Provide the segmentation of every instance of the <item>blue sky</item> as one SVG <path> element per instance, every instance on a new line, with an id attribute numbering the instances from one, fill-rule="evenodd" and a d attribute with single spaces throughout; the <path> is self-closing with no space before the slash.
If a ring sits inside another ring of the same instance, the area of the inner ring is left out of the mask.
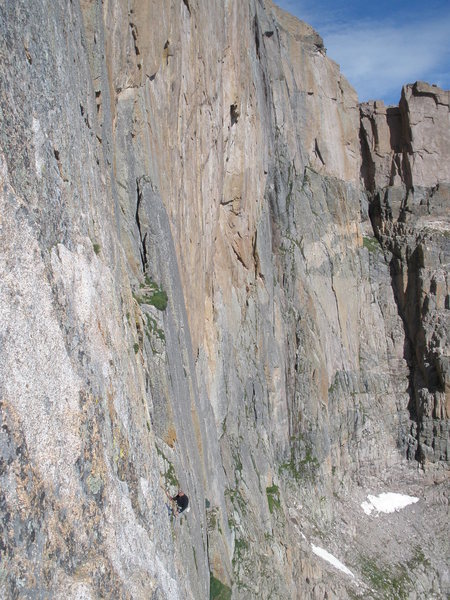
<path id="1" fill-rule="evenodd" d="M 400 97 L 402 85 L 420 80 L 436 84 L 445 89 L 450 89 L 450 2 L 442 0 L 381 0 L 371 3 L 358 0 L 337 1 L 327 0 L 274 0 L 279 6 L 312 25 L 323 38 L 328 56 L 340 64 L 341 71 L 355 88 L 361 101 L 372 99 L 383 99 L 386 104 L 397 104 Z"/>

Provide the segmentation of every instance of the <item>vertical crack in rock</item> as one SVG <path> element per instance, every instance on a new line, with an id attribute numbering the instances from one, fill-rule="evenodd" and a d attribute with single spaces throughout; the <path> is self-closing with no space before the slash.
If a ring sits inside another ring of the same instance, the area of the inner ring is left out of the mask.
<path id="1" fill-rule="evenodd" d="M 260 48 L 260 32 L 258 18 L 256 14 L 253 21 L 254 42 L 255 44 L 256 55 L 259 61 L 260 59 L 261 61 Z"/>
<path id="2" fill-rule="evenodd" d="M 130 22 L 130 27 L 133 40 L 134 48 L 136 56 L 140 56 L 140 51 L 137 42 L 138 37 L 138 33 L 136 25 L 134 23 Z"/>
<path id="3" fill-rule="evenodd" d="M 190 16 L 191 14 L 191 10 L 189 2 L 189 0 L 183 0 L 183 4 L 184 4 L 189 14 Z"/>
<path id="4" fill-rule="evenodd" d="M 323 165 L 325 165 L 325 162 L 320 151 L 317 138 L 315 138 L 314 147 L 314 151 L 317 156 Z"/>
<path id="5" fill-rule="evenodd" d="M 142 272 L 145 273 L 147 272 L 148 265 L 146 244 L 147 232 L 142 234 L 140 219 L 140 215 L 141 205 L 143 198 L 142 191 L 142 187 L 143 179 L 136 179 L 136 198 L 137 196 L 136 206 L 135 219 L 139 235 L 140 248 L 139 248 L 142 268 Z"/>

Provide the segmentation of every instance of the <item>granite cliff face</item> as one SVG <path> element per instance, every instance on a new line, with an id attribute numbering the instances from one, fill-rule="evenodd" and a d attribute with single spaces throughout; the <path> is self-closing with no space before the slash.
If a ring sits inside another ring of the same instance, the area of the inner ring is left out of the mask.
<path id="1" fill-rule="evenodd" d="M 4 598 L 127 598 L 178 599 L 229 598 L 440 598 L 449 592 L 446 545 L 449 386 L 448 289 L 449 93 L 422 83 L 404 87 L 399 109 L 375 102 L 359 106 L 356 94 L 327 55 L 319 35 L 266 0 L 24 1 L 0 2 L 1 60 L 0 111 L 0 335 L 0 528 L 0 590 Z M 368 515 L 360 508 L 368 493 L 400 492 L 420 498 L 414 507 L 390 514 Z M 168 514 L 163 488 L 175 491 L 178 484 L 188 492 L 191 511 L 175 521 Z M 324 561 L 324 548 L 344 562 L 348 571 Z"/>

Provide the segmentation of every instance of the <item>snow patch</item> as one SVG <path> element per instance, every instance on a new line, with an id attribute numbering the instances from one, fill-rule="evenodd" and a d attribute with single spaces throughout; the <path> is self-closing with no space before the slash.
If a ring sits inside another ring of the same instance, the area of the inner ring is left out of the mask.
<path id="1" fill-rule="evenodd" d="M 361 507 L 368 516 L 375 510 L 378 512 L 388 513 L 392 513 L 404 508 L 409 505 L 418 502 L 419 498 L 396 493 L 382 493 L 377 496 L 367 495 L 368 501 L 362 502 Z"/>
<path id="2" fill-rule="evenodd" d="M 331 564 L 338 569 L 348 575 L 354 578 L 354 574 L 342 563 L 335 557 L 331 554 L 325 550 L 312 544 L 311 544 L 313 552 L 320 557 Z"/>

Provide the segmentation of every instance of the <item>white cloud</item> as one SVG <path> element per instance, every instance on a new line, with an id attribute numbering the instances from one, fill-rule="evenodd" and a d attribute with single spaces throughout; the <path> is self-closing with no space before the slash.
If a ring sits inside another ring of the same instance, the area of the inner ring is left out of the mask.
<path id="1" fill-rule="evenodd" d="M 418 1 L 406 4 L 400 9 L 402 3 L 395 3 L 390 7 L 367 7 L 372 15 L 364 20 L 353 17 L 353 10 L 362 3 L 330 2 L 326 0 L 274 0 L 278 4 L 303 20 L 312 24 L 323 38 L 329 57 L 339 63 L 342 71 L 356 89 L 361 101 L 372 99 L 384 99 L 386 103 L 398 103 L 403 84 L 422 80 L 439 85 L 445 89 L 450 88 L 450 11 L 441 0 L 432 6 Z"/>
<path id="2" fill-rule="evenodd" d="M 449 46 L 450 14 L 439 20 L 418 21 L 395 25 L 378 22 L 356 22 L 327 28 L 321 32 L 330 57 L 340 64 L 343 73 L 357 90 L 360 100 L 383 98 L 390 102 L 397 102 L 403 84 L 421 80 L 449 86 L 449 67 L 450 55 Z"/>

